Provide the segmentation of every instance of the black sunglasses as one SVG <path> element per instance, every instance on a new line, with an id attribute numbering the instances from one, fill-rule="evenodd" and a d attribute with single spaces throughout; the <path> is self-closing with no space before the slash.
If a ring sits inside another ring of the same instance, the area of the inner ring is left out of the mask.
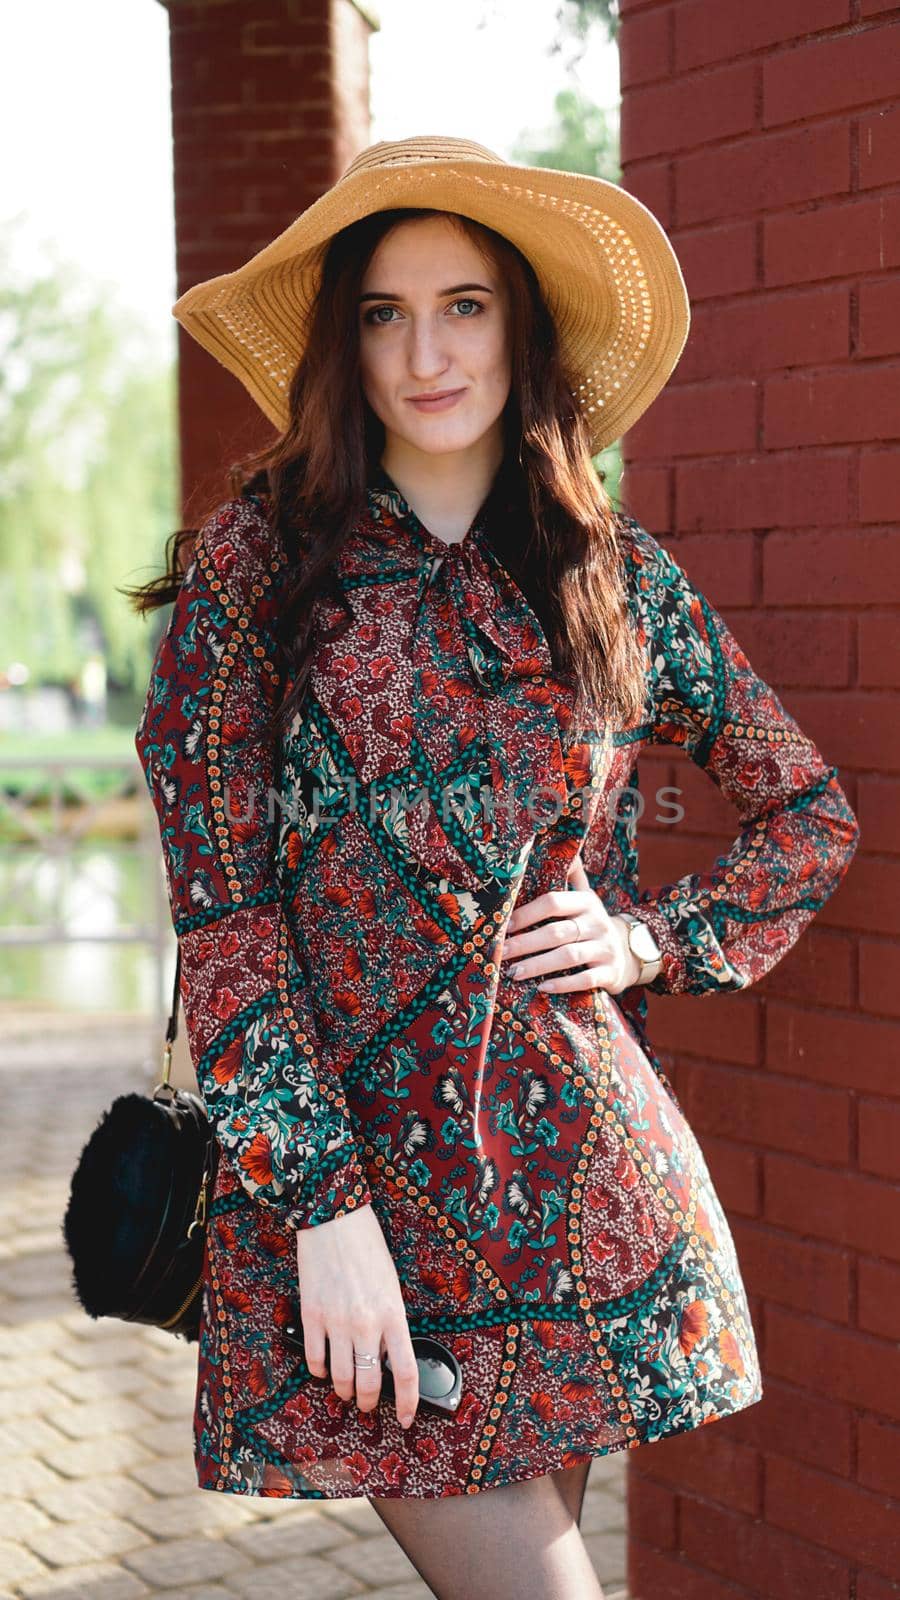
<path id="1" fill-rule="evenodd" d="M 459 1406 L 462 1395 L 462 1371 L 456 1357 L 442 1342 L 427 1335 L 412 1335 L 411 1340 L 418 1368 L 420 1403 L 444 1413 L 454 1413 Z M 280 1330 L 284 1342 L 306 1356 L 300 1313 L 296 1310 L 287 1325 Z M 394 1384 L 388 1356 L 386 1352 L 382 1358 L 381 1397 L 393 1397 Z M 326 1366 L 329 1341 L 326 1336 Z"/>

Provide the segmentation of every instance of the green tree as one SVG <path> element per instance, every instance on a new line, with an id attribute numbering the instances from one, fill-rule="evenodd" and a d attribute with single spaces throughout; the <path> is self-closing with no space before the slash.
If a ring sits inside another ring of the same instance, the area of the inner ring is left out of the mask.
<path id="1" fill-rule="evenodd" d="M 511 147 L 511 159 L 527 165 L 581 173 L 616 183 L 621 181 L 618 114 L 597 105 L 575 80 L 571 86 L 560 91 L 554 99 L 554 122 L 543 131 L 523 130 Z M 615 0 L 564 0 L 557 12 L 558 32 L 550 53 L 568 51 L 566 66 L 573 81 L 590 39 L 601 29 L 612 40 L 618 33 L 618 6 Z M 617 505 L 622 468 L 621 452 L 618 440 L 594 458 L 595 465 L 603 476 L 605 487 Z"/>
<path id="2" fill-rule="evenodd" d="M 558 33 L 557 48 L 563 48 L 574 43 L 576 47 L 576 59 L 580 58 L 578 47 L 584 48 L 591 32 L 598 27 L 602 27 L 609 38 L 617 39 L 619 29 L 619 0 L 562 0 L 556 14 Z"/>
<path id="3" fill-rule="evenodd" d="M 41 272 L 26 272 L 16 265 L 18 222 L 0 229 L 0 606 L 5 621 L 0 672 L 15 661 L 26 664 L 30 684 L 73 681 L 88 650 L 100 645 L 112 681 L 126 691 L 139 690 L 147 671 L 147 630 L 116 587 L 135 580 L 137 555 L 155 556 L 177 522 L 175 373 L 132 312 L 111 303 L 107 286 L 93 284 L 48 245 Z"/>
<path id="4" fill-rule="evenodd" d="M 527 165 L 543 166 L 600 177 L 617 183 L 621 179 L 617 123 L 604 108 L 597 106 L 579 88 L 565 88 L 557 94 L 554 101 L 555 123 L 541 135 L 524 130 L 513 144 L 510 158 Z"/>

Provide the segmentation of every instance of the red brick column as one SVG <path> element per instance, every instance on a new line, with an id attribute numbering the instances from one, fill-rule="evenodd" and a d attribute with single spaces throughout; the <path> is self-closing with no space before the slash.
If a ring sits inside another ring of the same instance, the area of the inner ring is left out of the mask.
<path id="1" fill-rule="evenodd" d="M 623 181 L 665 224 L 682 262 L 694 310 L 688 347 L 667 389 L 624 442 L 626 506 L 665 540 L 728 620 L 752 661 L 838 769 L 862 825 L 861 847 L 845 881 L 792 953 L 748 995 L 710 999 L 650 997 L 650 1023 L 705 1152 L 735 1235 L 761 1348 L 765 1398 L 740 1415 L 634 1452 L 629 1462 L 630 1587 L 637 1600 L 797 1600 L 888 1600 L 900 1575 L 900 1158 L 900 825 L 900 534 L 900 8 L 881 0 L 621 0 Z M 708 864 L 736 833 L 734 818 L 708 780 L 677 752 L 642 765 L 642 789 L 673 781 L 684 788 L 687 817 L 674 838 L 644 833 L 644 887 Z"/>
<path id="2" fill-rule="evenodd" d="M 170 15 L 178 295 L 199 281 L 234 269 L 267 243 L 338 178 L 354 155 L 369 141 L 368 38 L 376 23 L 354 0 L 163 0 Z M 225 472 L 232 461 L 274 437 L 272 427 L 238 382 L 179 327 L 179 402 L 183 507 L 186 522 L 228 491 Z"/>

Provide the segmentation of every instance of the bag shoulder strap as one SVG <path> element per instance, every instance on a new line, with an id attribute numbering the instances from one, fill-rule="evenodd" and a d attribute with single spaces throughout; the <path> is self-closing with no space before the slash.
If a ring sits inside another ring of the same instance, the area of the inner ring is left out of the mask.
<path id="1" fill-rule="evenodd" d="M 180 940 L 177 945 L 171 1012 L 167 1024 L 165 1038 L 167 1044 L 173 1044 L 177 1036 L 180 999 L 181 953 Z"/>

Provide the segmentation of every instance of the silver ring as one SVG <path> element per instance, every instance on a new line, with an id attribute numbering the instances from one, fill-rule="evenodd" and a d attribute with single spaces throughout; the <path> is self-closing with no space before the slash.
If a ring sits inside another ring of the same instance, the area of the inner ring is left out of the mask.
<path id="1" fill-rule="evenodd" d="M 354 1351 L 354 1366 L 368 1369 L 380 1366 L 380 1355 L 374 1354 L 375 1355 L 360 1353 Z"/>
<path id="2" fill-rule="evenodd" d="M 576 940 L 581 941 L 585 938 L 581 933 L 579 923 L 577 917 L 570 917 L 570 920 L 574 923 L 576 930 Z"/>

